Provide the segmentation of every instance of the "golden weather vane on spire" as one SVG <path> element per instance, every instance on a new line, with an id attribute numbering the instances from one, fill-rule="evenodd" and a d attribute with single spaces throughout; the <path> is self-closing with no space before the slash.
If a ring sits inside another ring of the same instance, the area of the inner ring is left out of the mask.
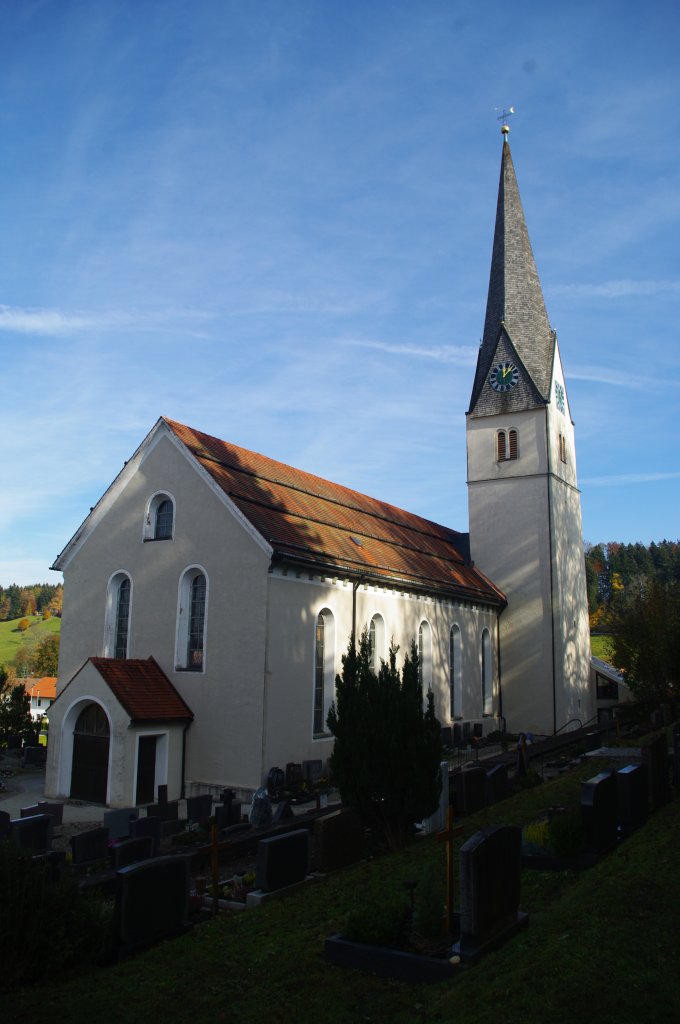
<path id="1" fill-rule="evenodd" d="M 501 132 L 506 138 L 509 133 L 510 129 L 508 122 L 509 117 L 515 114 L 515 109 L 513 105 L 508 108 L 503 107 L 501 113 L 497 117 L 497 121 L 502 121 Z M 500 110 L 502 108 L 495 107 L 496 111 Z"/>

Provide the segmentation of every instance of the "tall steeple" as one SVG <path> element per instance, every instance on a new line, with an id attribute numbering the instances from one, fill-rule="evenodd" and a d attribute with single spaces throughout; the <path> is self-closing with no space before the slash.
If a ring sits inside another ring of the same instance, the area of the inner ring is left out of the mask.
<path id="1" fill-rule="evenodd" d="M 505 139 L 503 146 L 495 228 L 484 330 L 470 402 L 470 412 L 484 415 L 537 407 L 549 401 L 555 342 L 555 336 L 550 326 L 525 220 L 509 144 Z M 510 393 L 498 396 L 500 408 L 476 408 L 485 382 L 496 359 L 509 358 L 525 371 L 520 382 L 525 387 L 518 387 Z"/>

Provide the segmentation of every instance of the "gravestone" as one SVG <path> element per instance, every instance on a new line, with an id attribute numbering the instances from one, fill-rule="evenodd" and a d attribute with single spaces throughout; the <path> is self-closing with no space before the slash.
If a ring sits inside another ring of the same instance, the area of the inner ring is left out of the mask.
<path id="1" fill-rule="evenodd" d="M 649 811 L 647 772 L 645 765 L 629 765 L 622 768 L 616 773 L 617 793 L 618 822 L 624 834 L 628 834 L 646 821 Z"/>
<path id="2" fill-rule="evenodd" d="M 486 772 L 484 768 L 479 766 L 464 769 L 456 775 L 456 806 L 459 813 L 471 814 L 483 808 L 486 803 Z"/>
<path id="3" fill-rule="evenodd" d="M 228 804 L 217 804 L 214 809 L 216 826 L 219 830 L 241 823 L 241 804 L 237 802 Z"/>
<path id="4" fill-rule="evenodd" d="M 660 733 L 641 742 L 641 751 L 642 761 L 647 769 L 647 773 L 650 808 L 652 812 L 664 805 L 670 798 L 670 792 L 667 741 L 665 734 Z"/>
<path id="5" fill-rule="evenodd" d="M 333 871 L 359 861 L 365 855 L 365 833 L 363 824 L 356 811 L 350 808 L 343 808 L 316 819 L 314 826 L 314 861 L 316 869 L 323 872 Z"/>
<path id="6" fill-rule="evenodd" d="M 37 746 L 27 746 L 23 748 L 22 759 L 22 767 L 40 767 L 44 765 L 46 761 L 46 747 L 39 745 Z"/>
<path id="7" fill-rule="evenodd" d="M 189 821 L 203 825 L 212 816 L 212 810 L 213 800 L 211 794 L 202 794 L 196 796 L 188 797 L 186 801 L 187 807 L 187 816 Z"/>
<path id="8" fill-rule="evenodd" d="M 269 893 L 304 881 L 309 871 L 311 842 L 309 830 L 300 829 L 282 835 L 261 840 L 258 844 L 256 863 L 256 888 Z"/>
<path id="9" fill-rule="evenodd" d="M 595 853 L 603 852 L 615 845 L 617 837 L 618 803 L 616 773 L 610 770 L 599 774 L 591 779 L 582 783 L 581 796 L 581 812 L 589 850 Z"/>
<path id="10" fill-rule="evenodd" d="M 498 764 L 486 771 L 486 786 L 485 790 L 486 802 L 489 805 L 505 799 L 508 794 L 508 768 L 506 764 Z"/>
<path id="11" fill-rule="evenodd" d="M 48 815 L 37 814 L 32 816 L 22 817 L 11 821 L 10 837 L 18 846 L 34 855 L 47 853 L 51 850 L 53 823 L 52 817 Z"/>
<path id="12" fill-rule="evenodd" d="M 315 759 L 313 760 L 303 760 L 302 765 L 302 771 L 303 777 L 309 784 L 313 785 L 319 781 L 323 776 L 323 762 L 319 759 Z"/>
<path id="13" fill-rule="evenodd" d="M 452 744 L 452 726 L 441 726 L 441 742 L 443 747 L 450 748 Z"/>
<path id="14" fill-rule="evenodd" d="M 458 748 L 462 747 L 464 742 L 463 731 L 462 727 L 460 723 L 454 723 L 453 728 L 453 745 Z"/>
<path id="15" fill-rule="evenodd" d="M 303 781 L 302 766 L 300 763 L 289 762 L 286 766 L 285 775 L 287 788 L 295 789 L 300 787 Z"/>
<path id="16" fill-rule="evenodd" d="M 254 794 L 252 800 L 249 818 L 250 824 L 255 827 L 265 827 L 271 824 L 272 818 L 272 810 L 270 798 L 265 787 L 259 787 Z"/>
<path id="17" fill-rule="evenodd" d="M 476 833 L 460 848 L 460 939 L 452 949 L 464 959 L 473 961 L 488 949 L 503 941 L 528 921 L 528 916 L 519 911 L 521 868 L 521 829 L 514 826 L 493 826 Z"/>
<path id="18" fill-rule="evenodd" d="M 108 862 L 108 853 L 109 833 L 108 829 L 102 826 L 74 834 L 69 840 L 72 852 L 73 865 L 84 865 L 103 860 Z"/>
<path id="19" fill-rule="evenodd" d="M 64 803 L 52 803 L 42 800 L 37 803 L 38 813 L 48 814 L 52 817 L 54 827 L 61 826 L 63 822 L 63 815 Z"/>
<path id="20" fill-rule="evenodd" d="M 189 858 L 181 856 L 165 856 L 136 863 L 117 871 L 114 917 L 114 933 L 117 943 L 125 949 L 131 950 L 179 934 L 189 927 L 189 907 L 190 885 Z"/>
<path id="21" fill-rule="evenodd" d="M 109 829 L 109 836 L 111 840 L 116 840 L 122 838 L 126 838 L 130 836 L 131 821 L 137 819 L 139 815 L 139 810 L 135 807 L 129 807 L 130 808 L 115 809 L 104 812 L 103 819 L 103 825 Z"/>
<path id="22" fill-rule="evenodd" d="M 42 813 L 37 803 L 32 805 L 28 805 L 20 808 L 20 818 L 26 818 L 35 816 Z"/>
<path id="23" fill-rule="evenodd" d="M 130 834 L 131 838 L 139 838 L 150 837 L 152 841 L 152 846 L 153 856 L 158 856 L 160 852 L 162 832 L 162 823 L 160 817 L 148 816 L 144 818 L 131 819 L 130 824 Z"/>
<path id="24" fill-rule="evenodd" d="M 0 841 L 4 840 L 7 836 L 10 830 L 11 818 L 9 813 L 3 810 L 0 810 Z"/>
<path id="25" fill-rule="evenodd" d="M 449 777 L 448 779 L 449 766 L 448 761 L 441 761 L 440 766 L 442 784 L 439 797 L 439 803 L 436 811 L 423 821 L 423 828 L 426 833 L 437 832 L 442 830 L 446 825 L 449 802 Z"/>
<path id="26" fill-rule="evenodd" d="M 179 819 L 179 801 L 167 801 L 163 803 L 151 804 L 147 806 L 147 817 L 159 817 L 163 822 L 177 822 Z"/>
<path id="27" fill-rule="evenodd" d="M 127 839 L 122 839 L 109 846 L 110 865 L 113 870 L 118 870 L 131 864 L 146 860 L 153 856 L 153 838 L 150 835 Z"/>

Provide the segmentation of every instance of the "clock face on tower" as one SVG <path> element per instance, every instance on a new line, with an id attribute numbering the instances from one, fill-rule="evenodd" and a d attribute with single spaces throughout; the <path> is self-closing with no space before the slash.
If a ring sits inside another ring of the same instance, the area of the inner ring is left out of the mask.
<path id="1" fill-rule="evenodd" d="M 493 368 L 488 379 L 490 385 L 495 391 L 503 393 L 509 391 L 517 385 L 519 378 L 519 372 L 516 366 L 510 361 L 505 361 L 497 363 Z"/>

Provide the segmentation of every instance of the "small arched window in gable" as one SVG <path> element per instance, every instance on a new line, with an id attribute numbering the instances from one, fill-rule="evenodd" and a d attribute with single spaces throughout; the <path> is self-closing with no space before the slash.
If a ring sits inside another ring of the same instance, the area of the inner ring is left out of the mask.
<path id="1" fill-rule="evenodd" d="M 152 497 L 148 504 L 145 517 L 143 536 L 145 541 L 168 540 L 173 539 L 174 529 L 174 513 L 175 503 L 171 496 L 164 492 L 159 492 Z"/>

